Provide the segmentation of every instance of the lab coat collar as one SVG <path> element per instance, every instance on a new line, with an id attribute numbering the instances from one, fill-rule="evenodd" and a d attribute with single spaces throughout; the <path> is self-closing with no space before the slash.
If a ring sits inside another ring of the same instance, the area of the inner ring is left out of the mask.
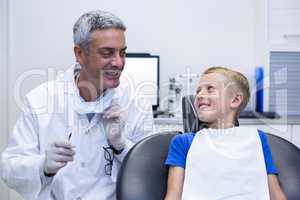
<path id="1" fill-rule="evenodd" d="M 64 93 L 69 94 L 75 94 L 77 88 L 78 91 L 78 89 L 75 82 L 75 71 L 81 68 L 81 66 L 77 63 L 76 63 L 69 68 L 67 70 L 65 73 L 58 75 L 58 77 L 57 79 L 62 82 L 64 82 Z"/>
<path id="2" fill-rule="evenodd" d="M 76 63 L 65 72 L 63 77 L 57 77 L 60 78 L 58 79 L 63 78 L 65 82 L 65 87 L 64 93 L 70 95 L 67 99 L 71 100 L 70 105 L 72 105 L 73 109 L 79 113 L 79 114 L 96 113 L 101 113 L 110 106 L 111 102 L 114 97 L 116 92 L 114 88 L 108 89 L 95 101 L 91 102 L 86 102 L 80 95 L 79 90 L 76 84 L 75 79 L 75 75 L 81 67 L 78 63 Z"/>

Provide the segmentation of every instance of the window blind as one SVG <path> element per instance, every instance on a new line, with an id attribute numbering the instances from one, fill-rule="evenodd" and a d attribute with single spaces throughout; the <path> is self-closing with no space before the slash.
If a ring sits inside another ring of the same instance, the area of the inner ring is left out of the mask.
<path id="1" fill-rule="evenodd" d="M 300 116 L 300 52 L 271 52 L 270 57 L 270 99 L 269 97 L 270 103 L 270 111 L 274 111 L 283 116 Z"/>

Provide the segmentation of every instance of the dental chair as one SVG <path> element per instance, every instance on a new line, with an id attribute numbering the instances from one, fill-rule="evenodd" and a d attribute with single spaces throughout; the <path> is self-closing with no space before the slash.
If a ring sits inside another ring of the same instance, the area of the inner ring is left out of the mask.
<path id="1" fill-rule="evenodd" d="M 124 159 L 121 167 L 119 171 L 117 179 L 116 192 L 117 200 L 163 200 L 166 192 L 167 187 L 167 183 L 168 169 L 164 164 L 168 151 L 170 140 L 176 135 L 181 133 L 179 132 L 167 132 L 163 133 L 155 134 L 144 139 L 136 144 L 128 153 Z"/>
<path id="2" fill-rule="evenodd" d="M 293 144 L 286 140 L 280 137 L 274 135 L 270 133 L 266 133 L 268 140 L 269 145 L 271 149 L 273 159 L 277 168 L 279 172 L 278 178 L 282 188 L 286 195 L 288 200 L 300 200 L 300 149 Z M 199 121 L 199 119 L 195 116 L 195 112 L 193 107 L 194 97 L 193 95 L 183 97 L 182 101 L 183 123 L 184 128 L 184 132 L 196 132 L 205 126 L 203 122 Z M 238 120 L 235 125 L 237 126 L 239 125 Z"/>
<path id="3" fill-rule="evenodd" d="M 124 159 L 117 178 L 116 192 L 117 200 L 163 200 L 167 189 L 167 183 L 168 169 L 164 164 L 168 151 L 170 140 L 176 135 L 182 133 L 178 132 L 169 132 L 165 133 L 155 134 L 144 139 L 135 145 L 128 153 Z M 272 134 L 266 133 L 267 135 L 273 158 L 279 172 L 279 180 L 288 200 L 300 200 L 300 150 L 294 145 L 288 141 Z M 185 96 L 182 101 L 183 109 L 183 120 L 184 132 L 195 132 L 199 130 L 203 127 L 203 123 L 196 118 L 191 105 L 193 101 L 193 96 Z M 237 120 L 236 125 L 237 127 L 239 125 Z"/>

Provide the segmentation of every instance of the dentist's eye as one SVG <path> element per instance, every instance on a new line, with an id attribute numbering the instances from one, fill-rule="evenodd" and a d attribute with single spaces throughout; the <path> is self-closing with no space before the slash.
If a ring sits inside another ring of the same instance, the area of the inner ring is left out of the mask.
<path id="1" fill-rule="evenodd" d="M 104 57 L 108 57 L 112 55 L 112 52 L 108 51 L 105 51 L 100 54 Z"/>
<path id="2" fill-rule="evenodd" d="M 212 92 L 216 89 L 212 86 L 208 86 L 207 90 L 210 92 Z"/>
<path id="3" fill-rule="evenodd" d="M 120 52 L 120 57 L 125 58 L 126 54 L 126 51 L 125 50 Z"/>
<path id="4" fill-rule="evenodd" d="M 114 50 L 111 48 L 103 48 L 101 49 L 100 50 L 99 48 L 98 53 L 105 58 L 109 58 L 110 57 L 114 54 Z"/>

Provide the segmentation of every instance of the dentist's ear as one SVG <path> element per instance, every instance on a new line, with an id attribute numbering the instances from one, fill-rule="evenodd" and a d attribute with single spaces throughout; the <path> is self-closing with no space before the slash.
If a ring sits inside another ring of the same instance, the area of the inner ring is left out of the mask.
<path id="1" fill-rule="evenodd" d="M 75 45 L 73 51 L 74 49 L 74 53 L 76 60 L 76 62 L 80 64 L 80 65 L 84 65 L 83 64 L 85 57 L 84 57 L 86 53 L 85 53 L 83 49 L 77 45 Z"/>
<path id="2" fill-rule="evenodd" d="M 231 108 L 235 109 L 240 107 L 241 103 L 242 105 L 243 99 L 244 99 L 243 94 L 239 93 L 237 93 L 234 97 L 231 102 Z"/>

